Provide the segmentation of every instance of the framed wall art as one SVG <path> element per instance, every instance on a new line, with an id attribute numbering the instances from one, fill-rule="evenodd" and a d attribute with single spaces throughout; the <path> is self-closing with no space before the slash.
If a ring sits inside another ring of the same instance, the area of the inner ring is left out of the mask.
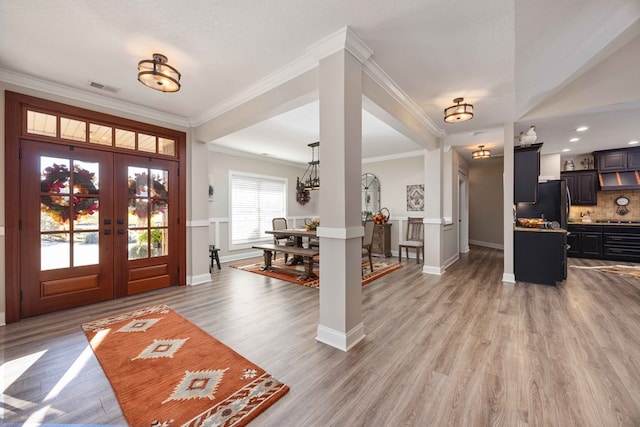
<path id="1" fill-rule="evenodd" d="M 423 183 L 418 185 L 407 185 L 407 211 L 424 211 L 424 187 Z"/>

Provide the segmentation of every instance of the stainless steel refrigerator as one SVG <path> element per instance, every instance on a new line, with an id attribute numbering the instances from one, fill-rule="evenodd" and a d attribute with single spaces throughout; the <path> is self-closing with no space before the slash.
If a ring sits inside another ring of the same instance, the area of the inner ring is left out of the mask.
<path id="1" fill-rule="evenodd" d="M 539 218 L 544 217 L 546 221 L 557 221 L 561 228 L 566 230 L 570 207 L 570 196 L 565 180 L 552 180 L 539 183 L 538 192 L 538 201 L 535 203 L 516 203 L 516 218 Z"/>

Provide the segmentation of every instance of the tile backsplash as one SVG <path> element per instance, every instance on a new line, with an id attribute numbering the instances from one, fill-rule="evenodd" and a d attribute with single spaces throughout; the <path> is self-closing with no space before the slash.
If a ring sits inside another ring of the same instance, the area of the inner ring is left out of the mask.
<path id="1" fill-rule="evenodd" d="M 597 206 L 572 206 L 570 212 L 570 220 L 580 221 L 584 215 L 589 215 L 593 221 L 600 219 L 631 220 L 640 221 L 640 190 L 622 190 L 618 191 L 598 191 L 597 196 Z M 627 206 L 628 213 L 625 215 L 621 215 L 616 212 L 617 206 L 614 201 L 620 196 L 624 196 L 628 198 L 630 202 Z"/>

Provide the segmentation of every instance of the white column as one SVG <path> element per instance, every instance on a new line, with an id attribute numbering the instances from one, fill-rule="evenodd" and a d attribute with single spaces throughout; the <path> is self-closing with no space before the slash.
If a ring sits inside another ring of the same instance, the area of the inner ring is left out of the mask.
<path id="1" fill-rule="evenodd" d="M 360 186 L 362 150 L 361 134 L 362 94 L 362 65 L 349 51 L 341 50 L 320 60 L 319 70 L 320 126 L 320 173 L 321 177 L 320 204 L 320 226 L 317 231 L 320 241 L 320 322 L 317 329 L 317 340 L 342 350 L 346 351 L 365 337 L 364 326 L 362 322 L 361 247 L 363 231 L 361 220 Z"/>
<path id="2" fill-rule="evenodd" d="M 513 266 L 514 248 L 513 213 L 514 205 L 513 195 L 514 193 L 514 123 L 505 123 L 504 128 L 504 150 L 503 173 L 503 211 L 504 219 L 503 223 L 504 257 L 504 261 L 503 282 L 515 283 L 514 264 Z"/>
<path id="3" fill-rule="evenodd" d="M 424 273 L 441 275 L 444 271 L 443 264 L 443 240 L 444 242 L 443 229 L 444 222 L 443 215 L 443 184 L 442 180 L 443 162 L 443 145 L 440 141 L 438 148 L 434 150 L 425 151 L 424 164 L 425 200 L 424 206 L 425 250 L 425 260 L 423 268 Z"/>

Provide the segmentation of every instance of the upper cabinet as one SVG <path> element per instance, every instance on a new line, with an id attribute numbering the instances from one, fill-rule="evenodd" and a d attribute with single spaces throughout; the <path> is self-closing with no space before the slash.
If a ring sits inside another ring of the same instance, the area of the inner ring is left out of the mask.
<path id="1" fill-rule="evenodd" d="M 537 202 L 538 198 L 538 180 L 540 172 L 540 151 L 543 143 L 539 143 L 524 147 L 514 147 L 514 203 L 526 202 L 533 203 Z"/>
<path id="2" fill-rule="evenodd" d="M 638 173 L 640 169 L 640 148 L 626 148 L 624 149 L 619 149 L 594 152 L 595 162 L 598 174 L 598 178 L 602 190 L 640 189 L 640 174 Z"/>
<path id="3" fill-rule="evenodd" d="M 597 172 L 594 170 L 579 170 L 575 171 L 561 172 L 561 178 L 567 182 L 567 187 L 569 191 L 571 199 L 571 203 L 574 205 L 597 205 L 597 193 L 598 185 Z"/>

